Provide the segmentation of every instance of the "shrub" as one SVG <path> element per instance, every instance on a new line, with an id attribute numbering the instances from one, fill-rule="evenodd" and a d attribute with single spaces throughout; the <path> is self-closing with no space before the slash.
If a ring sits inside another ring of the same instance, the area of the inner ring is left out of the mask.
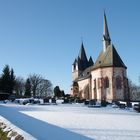
<path id="1" fill-rule="evenodd" d="M 89 101 L 87 99 L 84 103 L 85 105 L 89 105 Z"/>
<path id="2" fill-rule="evenodd" d="M 140 112 L 140 102 L 139 104 L 135 104 L 133 108 L 135 109 L 133 110 L 137 110 L 135 111 Z"/>
<path id="3" fill-rule="evenodd" d="M 89 105 L 96 105 L 96 100 L 90 100 L 89 103 Z"/>
<path id="4" fill-rule="evenodd" d="M 101 101 L 101 106 L 104 107 L 106 107 L 108 104 L 109 103 L 104 100 Z"/>
<path id="5" fill-rule="evenodd" d="M 0 140 L 8 140 L 7 135 L 7 133 L 3 132 L 0 128 Z"/>
<path id="6" fill-rule="evenodd" d="M 124 108 L 127 106 L 125 104 L 121 103 L 119 104 L 119 108 L 125 109 Z"/>
<path id="7" fill-rule="evenodd" d="M 127 102 L 127 107 L 132 107 L 132 103 L 128 101 Z"/>

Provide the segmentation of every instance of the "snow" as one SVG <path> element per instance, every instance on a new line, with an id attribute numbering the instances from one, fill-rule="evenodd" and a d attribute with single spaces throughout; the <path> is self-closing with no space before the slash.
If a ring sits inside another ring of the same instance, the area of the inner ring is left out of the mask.
<path id="1" fill-rule="evenodd" d="M 29 105 L 7 104 L 0 104 L 0 115 L 8 120 L 2 120 L 5 122 L 9 121 L 17 127 L 13 129 L 20 129 L 23 136 L 28 134 L 27 140 L 32 138 L 42 140 L 55 140 L 59 139 L 64 140 L 87 140 L 91 139 L 104 140 L 140 140 L 140 114 L 136 112 L 131 109 L 122 109 L 109 107 L 93 108 L 89 108 L 86 106 L 79 104 L 74 104 L 67 105 L 63 104 L 55 105 Z"/>
<path id="2" fill-rule="evenodd" d="M 30 140 L 28 139 L 32 140 L 36 140 L 36 138 L 35 138 L 21 129 L 19 128 L 15 125 L 10 122 L 6 119 L 4 117 L 0 116 L 0 122 L 4 122 L 4 126 L 6 126 L 4 130 L 6 132 L 10 131 L 11 132 L 10 130 L 16 130 L 16 134 L 17 133 L 23 136 L 24 136 L 25 139 Z M 13 139 L 14 139 L 14 135 L 13 137 L 10 138 Z M 7 134 L 10 135 L 10 134 L 11 133 Z"/>

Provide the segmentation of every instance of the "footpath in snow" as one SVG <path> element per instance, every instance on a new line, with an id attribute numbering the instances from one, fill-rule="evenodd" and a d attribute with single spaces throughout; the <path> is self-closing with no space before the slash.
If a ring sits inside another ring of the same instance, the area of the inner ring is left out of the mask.
<path id="1" fill-rule="evenodd" d="M 43 106 L 37 105 L 28 105 L 28 106 L 13 104 L 0 104 L 0 115 L 8 120 L 17 127 L 21 129 L 25 132 L 32 136 L 34 138 L 40 140 L 60 140 L 58 139 L 65 140 L 88 140 L 92 139 L 103 140 L 140 140 L 140 113 L 137 113 L 131 110 L 123 110 L 109 107 L 103 108 L 89 108 L 84 106 L 78 105 L 48 105 Z"/>

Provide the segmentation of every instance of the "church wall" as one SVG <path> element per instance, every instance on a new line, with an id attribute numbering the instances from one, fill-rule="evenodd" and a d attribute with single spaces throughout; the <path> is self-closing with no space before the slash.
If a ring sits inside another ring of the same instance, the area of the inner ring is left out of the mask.
<path id="1" fill-rule="evenodd" d="M 92 98 L 95 99 L 96 97 L 94 96 L 97 96 L 97 101 L 98 100 L 100 101 L 104 99 L 107 100 L 112 100 L 113 96 L 112 81 L 112 68 L 108 67 L 104 68 L 100 68 L 95 70 L 91 72 L 92 76 Z M 105 78 L 108 77 L 109 81 L 109 88 L 104 89 L 103 85 L 103 81 L 99 79 Z M 96 82 L 96 88 L 95 85 L 95 80 Z"/>
<path id="2" fill-rule="evenodd" d="M 117 100 L 124 100 L 124 94 L 129 94 L 127 93 L 123 93 L 125 92 L 124 87 L 125 82 L 124 81 L 124 77 L 127 77 L 126 70 L 125 68 L 114 68 L 114 85 L 115 85 L 117 84 L 115 79 L 120 76 L 121 78 L 121 82 L 122 88 L 121 89 L 117 89 L 116 86 L 115 86 L 114 87 L 115 93 L 115 97 L 113 97 Z"/>
<path id="3" fill-rule="evenodd" d="M 126 73 L 126 69 L 124 68 L 120 68 L 114 67 L 114 77 L 120 76 L 119 75 L 123 77 L 123 76 L 127 77 Z"/>
<path id="4" fill-rule="evenodd" d="M 91 72 L 92 78 L 92 87 L 91 85 L 92 89 L 92 93 L 91 91 L 92 95 L 92 99 L 95 99 L 100 100 L 101 98 L 101 89 L 97 87 L 99 86 L 96 84 L 98 84 L 97 80 L 99 80 L 97 79 L 102 77 L 101 74 L 101 69 L 97 69 Z"/>
<path id="5" fill-rule="evenodd" d="M 90 86 L 90 79 L 88 79 L 90 78 L 78 81 L 79 88 L 79 92 L 81 92 L 81 96 L 84 100 L 85 96 L 83 92 L 86 85 L 87 87 L 88 83 Z"/>
<path id="6" fill-rule="evenodd" d="M 108 77 L 109 81 L 109 87 L 107 88 L 103 88 L 103 93 L 106 97 L 106 100 L 110 102 L 111 100 L 112 102 L 113 96 L 113 88 L 112 84 L 113 86 L 112 78 L 113 72 L 113 68 L 111 67 L 105 67 L 107 68 L 102 68 L 102 74 L 103 78 L 104 78 Z"/>
<path id="7" fill-rule="evenodd" d="M 106 68 L 100 68 L 95 70 L 91 72 L 92 78 L 92 99 L 96 99 L 100 101 L 101 100 L 105 100 L 111 102 L 113 100 L 124 100 L 124 77 L 128 77 L 126 75 L 126 69 L 124 68 L 104 67 Z M 122 81 L 121 86 L 122 84 L 122 88 L 121 89 L 117 89 L 116 86 L 116 77 L 119 76 L 120 76 Z M 103 81 L 101 80 L 106 78 L 107 77 L 109 81 L 109 86 L 108 88 L 104 88 Z"/>
<path id="8" fill-rule="evenodd" d="M 72 79 L 73 81 L 78 78 L 81 72 L 82 71 L 76 70 L 73 72 L 72 73 Z"/>

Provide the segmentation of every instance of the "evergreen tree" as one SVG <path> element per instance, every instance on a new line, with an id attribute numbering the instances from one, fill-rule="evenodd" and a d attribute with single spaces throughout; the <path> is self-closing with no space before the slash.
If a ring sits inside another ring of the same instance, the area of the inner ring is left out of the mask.
<path id="1" fill-rule="evenodd" d="M 59 87 L 60 86 L 56 86 L 54 89 L 54 93 L 55 97 L 59 97 L 57 98 L 62 97 L 61 91 Z"/>
<path id="2" fill-rule="evenodd" d="M 65 95 L 65 94 L 64 90 L 61 90 L 61 96 L 64 97 Z"/>
<path id="3" fill-rule="evenodd" d="M 26 81 L 25 86 L 25 96 L 31 97 L 31 83 L 29 79 L 29 77 Z"/>
<path id="4" fill-rule="evenodd" d="M 15 82 L 15 77 L 13 68 L 12 67 L 10 74 L 10 90 L 9 88 L 10 92 L 11 94 L 13 92 L 16 81 Z"/>
<path id="5" fill-rule="evenodd" d="M 3 92 L 12 94 L 14 87 L 15 82 L 15 78 L 13 69 L 12 68 L 10 72 L 10 69 L 8 65 L 6 65 L 3 70 L 3 71 L 0 81 L 0 90 Z"/>

